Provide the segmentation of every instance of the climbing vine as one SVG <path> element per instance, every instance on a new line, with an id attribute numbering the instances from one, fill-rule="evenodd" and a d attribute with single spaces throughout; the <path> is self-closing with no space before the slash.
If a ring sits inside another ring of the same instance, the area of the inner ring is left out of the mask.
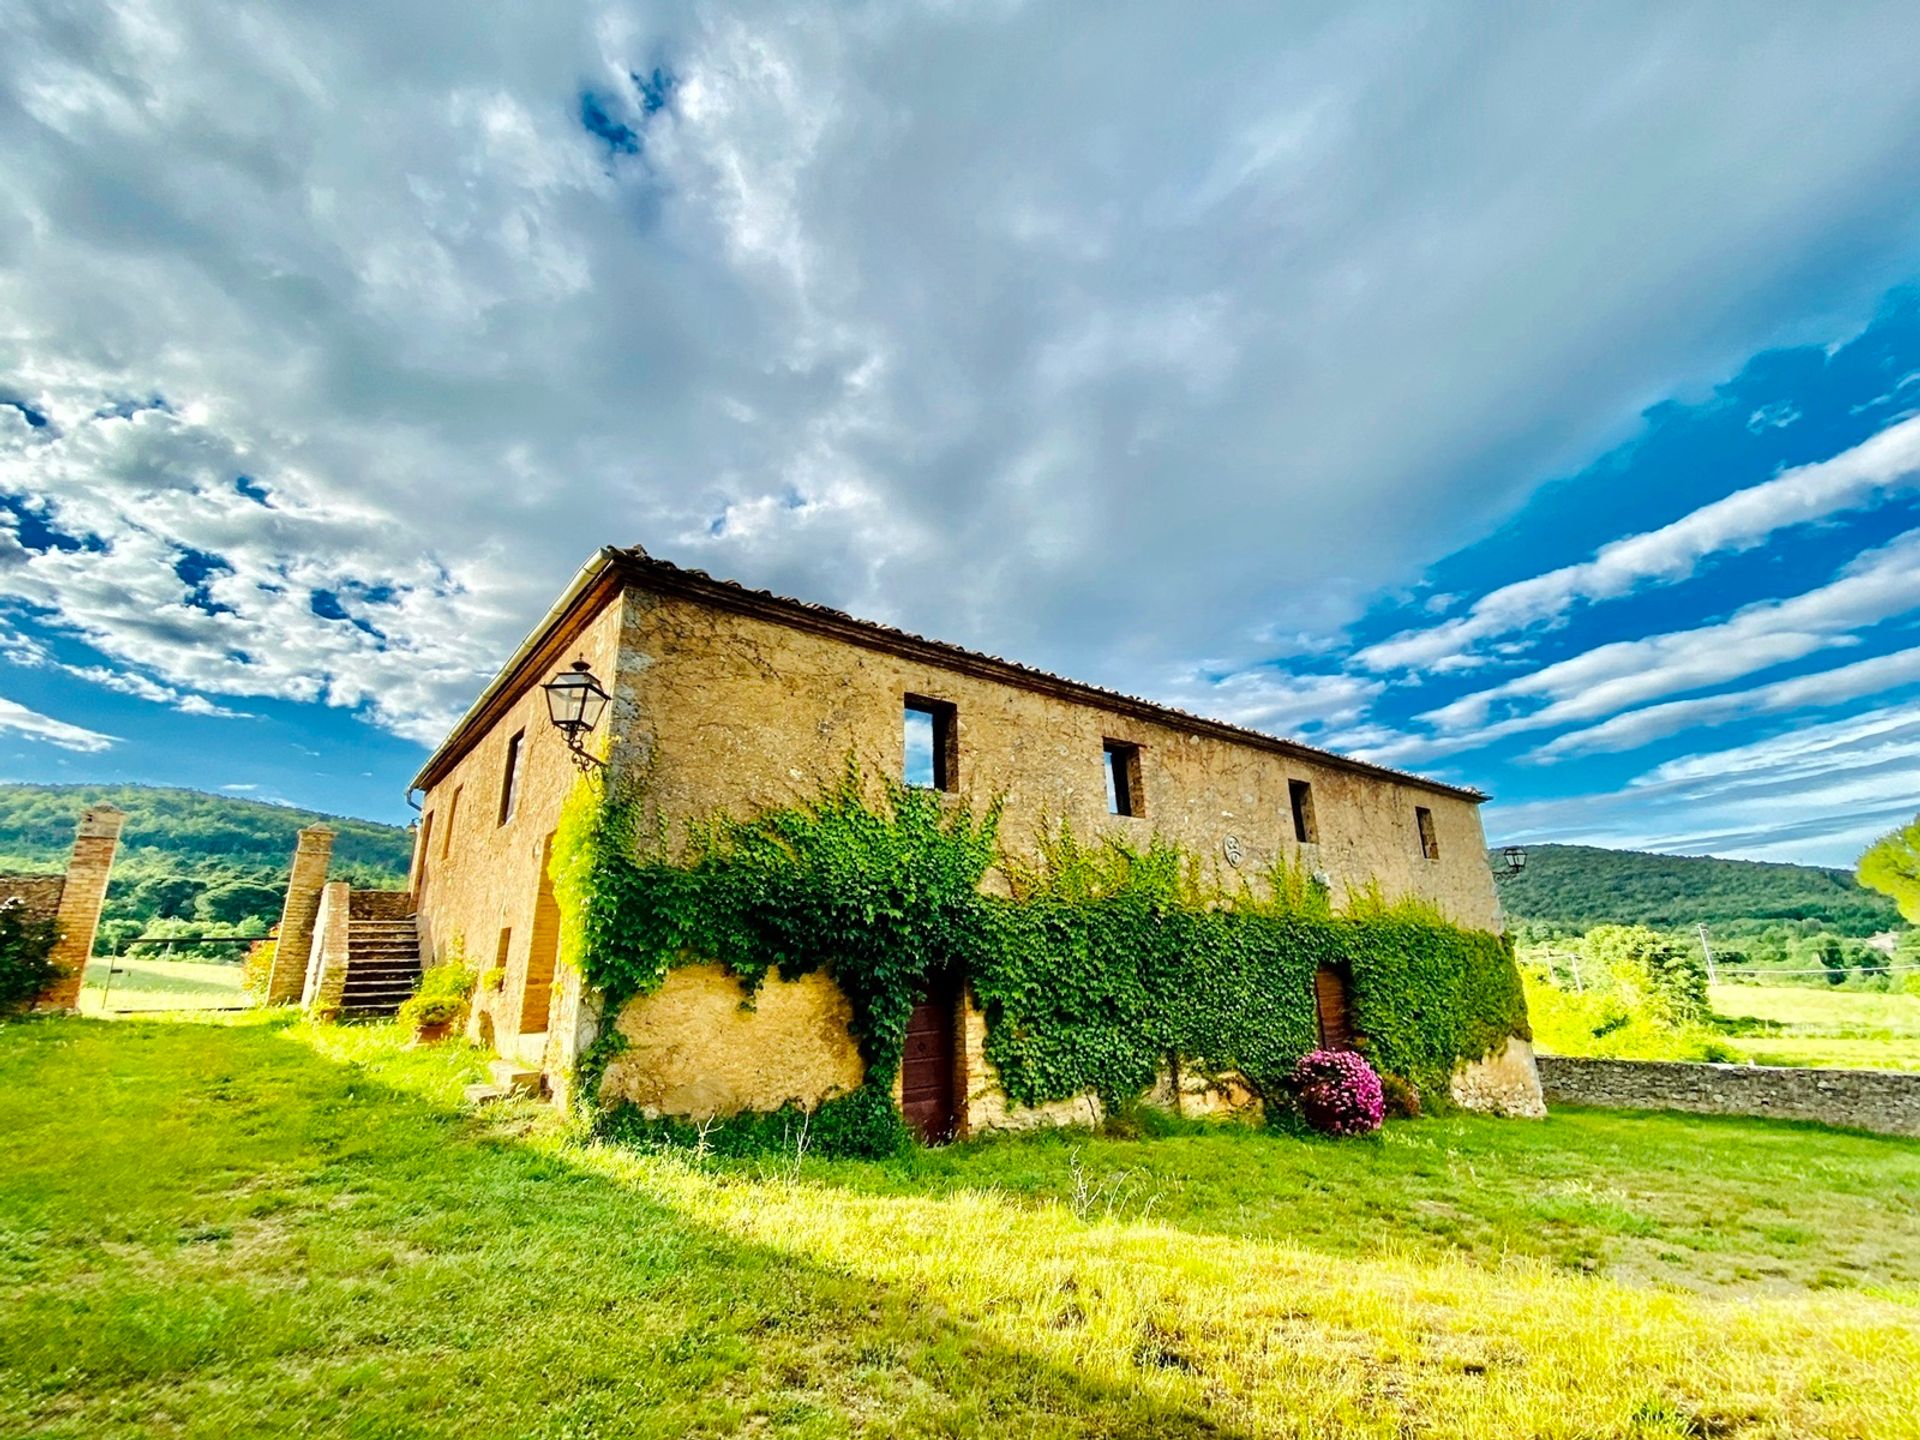
<path id="1" fill-rule="evenodd" d="M 1112 842 L 1084 843 L 1064 826 L 1044 837 L 1032 862 L 1000 854 L 998 804 L 979 814 L 929 791 L 869 781 L 852 765 L 812 803 L 690 825 L 676 855 L 665 826 L 649 814 L 642 785 L 608 793 L 597 779 L 581 782 L 557 833 L 552 871 L 564 918 L 562 956 L 604 995 L 608 1014 L 660 985 L 674 964 L 714 960 L 755 990 L 771 972 L 789 980 L 823 969 L 846 995 L 867 1078 L 858 1112 L 866 1126 L 892 1088 L 915 995 L 944 975 L 964 976 L 987 1017 L 986 1052 L 1011 1100 L 1028 1105 L 1094 1091 L 1112 1108 L 1141 1095 L 1170 1061 L 1211 1073 L 1237 1071 L 1264 1097 L 1278 1097 L 1296 1060 L 1318 1042 L 1312 979 L 1319 964 L 1343 964 L 1352 978 L 1354 1013 L 1375 1067 L 1428 1091 L 1443 1087 L 1458 1062 L 1482 1058 L 1526 1026 L 1521 984 L 1504 938 L 1451 925 L 1436 910 L 1413 903 L 1386 904 L 1369 889 L 1336 914 L 1324 889 L 1282 865 L 1230 891 L 1208 879 L 1195 857 L 1160 838 L 1141 851 Z M 600 1047 L 583 1059 L 581 1094 L 592 1096 L 621 1038 L 610 1024 Z"/>

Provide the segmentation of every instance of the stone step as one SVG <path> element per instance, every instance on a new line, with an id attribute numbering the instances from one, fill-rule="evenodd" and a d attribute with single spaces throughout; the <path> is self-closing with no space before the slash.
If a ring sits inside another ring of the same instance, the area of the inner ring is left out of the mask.
<path id="1" fill-rule="evenodd" d="M 497 1059 L 489 1062 L 488 1069 L 494 1084 L 517 1094 L 534 1095 L 539 1093 L 542 1079 L 540 1070 L 527 1068 L 507 1059 Z"/>
<path id="2" fill-rule="evenodd" d="M 475 1083 L 465 1087 L 463 1093 L 466 1104 L 477 1106 L 492 1103 L 509 1098 L 513 1092 L 504 1087 L 485 1083 Z"/>
<path id="3" fill-rule="evenodd" d="M 368 950 L 355 948 L 348 951 L 349 964 L 405 964 L 416 970 L 420 968 L 419 956 L 414 952 L 404 949 L 392 949 Z"/>
<path id="4" fill-rule="evenodd" d="M 358 999 L 391 999 L 397 1002 L 411 997 L 417 989 L 414 985 L 402 982 L 372 982 L 356 984 L 349 981 L 342 990 L 342 1001 Z"/>
<path id="5" fill-rule="evenodd" d="M 359 978 L 374 978 L 386 980 L 404 980 L 410 983 L 418 982 L 421 973 L 417 965 L 397 964 L 366 964 L 354 963 L 349 965 L 347 973 L 349 980 Z"/>

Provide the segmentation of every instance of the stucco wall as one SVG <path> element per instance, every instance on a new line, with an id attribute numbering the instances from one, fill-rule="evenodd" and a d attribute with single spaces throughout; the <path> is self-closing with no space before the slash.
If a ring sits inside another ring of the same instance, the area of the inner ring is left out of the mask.
<path id="1" fill-rule="evenodd" d="M 460 945 L 470 966 L 483 971 L 501 962 L 507 971 L 504 985 L 489 1007 L 497 1025 L 496 1042 L 505 1053 L 515 1040 L 534 935 L 542 856 L 579 772 L 547 715 L 544 697 L 536 682 L 424 798 L 412 879 L 421 925 L 423 956 L 429 963 L 445 963 Z M 618 687 L 620 637 L 626 608 L 617 597 L 592 619 L 566 658 L 584 657 L 615 695 L 596 740 L 602 745 L 626 728 L 633 700 Z M 525 758 L 514 816 L 503 824 L 498 820 L 508 738 L 524 730 Z M 608 751 L 617 763 L 625 755 L 617 744 Z"/>
<path id="2" fill-rule="evenodd" d="M 607 1068 L 600 1093 L 603 1100 L 625 1099 L 648 1112 L 701 1119 L 747 1110 L 772 1111 L 791 1101 L 809 1108 L 860 1086 L 865 1068 L 848 1030 L 851 1012 L 845 997 L 831 979 L 818 971 L 791 982 L 770 974 L 750 998 L 734 975 L 717 965 L 687 965 L 673 969 L 657 992 L 628 1002 L 617 1024 L 629 1043 Z"/>
<path id="3" fill-rule="evenodd" d="M 653 750 L 648 793 L 671 820 L 723 810 L 738 814 L 812 798 L 854 755 L 871 774 L 899 776 L 903 766 L 902 698 L 910 693 L 953 703 L 958 715 L 959 790 L 979 803 L 1004 795 L 1003 843 L 1011 850 L 1030 849 L 1043 821 L 1069 820 L 1081 836 L 1115 835 L 1142 844 L 1157 830 L 1196 851 L 1226 883 L 1256 875 L 1276 857 L 1328 873 L 1338 900 L 1348 887 L 1378 880 L 1389 898 L 1420 896 L 1463 925 L 1498 929 L 1499 910 L 1476 805 L 1463 797 L 1228 741 L 877 651 L 678 598 L 630 593 L 633 618 L 620 678 L 636 701 L 634 741 Z M 1105 738 L 1140 744 L 1145 814 L 1137 819 L 1107 814 L 1103 760 Z M 1288 783 L 1293 778 L 1311 783 L 1320 843 L 1304 848 L 1294 842 Z M 1437 861 L 1422 856 L 1415 820 L 1416 805 L 1432 809 L 1441 851 Z M 1241 843 L 1241 864 L 1228 866 L 1222 849 L 1229 834 Z"/>

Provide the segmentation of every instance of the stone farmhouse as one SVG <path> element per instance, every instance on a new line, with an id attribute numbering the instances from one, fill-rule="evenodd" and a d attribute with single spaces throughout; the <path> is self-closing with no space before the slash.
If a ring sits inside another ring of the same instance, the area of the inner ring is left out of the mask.
<path id="1" fill-rule="evenodd" d="M 631 547 L 596 553 L 414 778 L 423 797 L 410 882 L 423 956 L 504 971 L 504 981 L 475 998 L 474 1030 L 564 1098 L 578 1059 L 601 1025 L 618 1025 L 629 1043 L 605 1073 L 601 1096 L 688 1118 L 816 1103 L 860 1085 L 863 1065 L 847 1030 L 848 1003 L 824 972 L 789 982 L 770 975 L 748 1006 L 740 983 L 718 965 L 678 965 L 660 989 L 607 1016 L 558 955 L 563 923 L 547 867 L 563 805 L 580 771 L 549 717 L 542 684 L 583 660 L 612 698 L 591 740 L 611 773 L 644 769 L 648 795 L 671 823 L 805 802 L 854 757 L 866 771 L 1002 802 L 1008 844 L 1064 819 L 1082 836 L 1116 835 L 1141 846 L 1157 831 L 1233 873 L 1284 859 L 1340 887 L 1377 883 L 1387 897 L 1420 896 L 1461 926 L 1497 931 L 1502 922 L 1477 810 L 1483 795 L 1144 701 L 675 566 Z M 987 1022 L 963 984 L 958 994 L 926 996 L 914 1013 L 897 1093 L 908 1117 L 929 1137 L 1085 1115 L 1090 1102 L 1017 1110 L 1002 1098 L 983 1050 Z M 1527 1043 L 1516 1037 L 1505 1051 L 1463 1073 L 1454 1089 L 1465 1102 L 1538 1113 L 1539 1089 Z M 1321 977 L 1322 1032 L 1336 1041 L 1349 1025 L 1337 977 Z"/>

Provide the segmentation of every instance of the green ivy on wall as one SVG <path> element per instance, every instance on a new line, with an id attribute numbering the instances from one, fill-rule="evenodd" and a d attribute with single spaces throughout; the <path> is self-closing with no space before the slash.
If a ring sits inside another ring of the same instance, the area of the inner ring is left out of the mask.
<path id="1" fill-rule="evenodd" d="M 1111 842 L 1086 845 L 1064 828 L 1043 840 L 1035 862 L 1001 856 L 997 804 L 980 814 L 929 791 L 888 783 L 871 787 L 853 765 L 813 803 L 690 826 L 682 854 L 672 855 L 664 826 L 648 814 L 642 785 L 608 795 L 596 778 L 580 783 L 555 838 L 553 875 L 564 918 L 562 956 L 603 993 L 610 1018 L 631 998 L 656 990 L 676 963 L 718 961 L 754 990 L 770 972 L 788 979 L 824 969 L 846 994 L 867 1077 L 858 1113 L 870 1121 L 893 1085 L 915 996 L 940 975 L 964 975 L 987 1018 L 986 1052 L 1011 1100 L 1031 1105 L 1092 1091 L 1115 1109 L 1140 1096 L 1170 1060 L 1208 1072 L 1239 1071 L 1261 1096 L 1275 1097 L 1297 1057 L 1316 1044 L 1313 974 L 1320 963 L 1343 964 L 1351 974 L 1354 1014 L 1376 1068 L 1440 1093 L 1457 1063 L 1484 1057 L 1525 1027 L 1524 997 L 1506 940 L 1452 925 L 1431 908 L 1360 894 L 1337 916 L 1321 888 L 1281 866 L 1228 893 L 1207 880 L 1195 858 L 1160 838 L 1142 852 Z M 581 1093 L 591 1097 L 621 1040 L 612 1024 L 581 1066 Z M 996 866 L 1006 881 L 1004 896 L 982 888 Z"/>

